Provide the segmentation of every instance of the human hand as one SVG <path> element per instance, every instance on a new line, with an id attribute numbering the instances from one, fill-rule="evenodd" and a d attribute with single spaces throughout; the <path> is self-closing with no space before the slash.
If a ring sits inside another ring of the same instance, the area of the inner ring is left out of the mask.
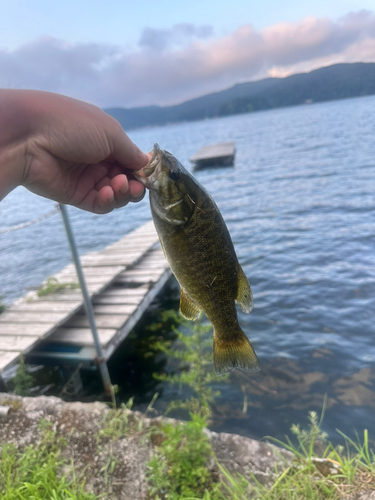
<path id="1" fill-rule="evenodd" d="M 95 213 L 106 213 L 125 205 L 130 201 L 140 201 L 145 193 L 143 185 L 132 177 L 131 171 L 138 170 L 147 164 L 149 158 L 127 136 L 117 121 L 95 106 L 60 95 L 45 92 L 22 90 L 0 90 L 0 99 L 6 93 L 6 109 L 10 111 L 11 116 L 10 131 L 8 122 L 7 140 L 17 151 L 17 165 L 12 167 L 13 183 L 23 185 L 36 194 Z M 0 178 L 2 173 L 0 164 Z"/>

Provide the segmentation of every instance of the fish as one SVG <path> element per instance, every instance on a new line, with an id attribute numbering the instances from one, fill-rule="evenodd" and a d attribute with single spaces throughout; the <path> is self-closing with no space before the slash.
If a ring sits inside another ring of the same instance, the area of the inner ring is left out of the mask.
<path id="1" fill-rule="evenodd" d="M 256 371 L 260 369 L 258 359 L 249 340 L 239 325 L 235 301 L 239 304 L 243 312 L 249 313 L 253 307 L 253 295 L 247 278 L 238 261 L 230 235 L 219 209 L 211 196 L 192 174 L 174 155 L 155 144 L 153 150 L 152 157 L 147 165 L 132 175 L 149 190 L 149 195 L 152 218 L 164 253 L 169 265 L 181 288 L 180 309 L 182 316 L 189 320 L 196 320 L 203 310 L 213 328 L 213 342 L 214 366 L 217 374 L 226 373 L 236 368 L 246 371 Z"/>

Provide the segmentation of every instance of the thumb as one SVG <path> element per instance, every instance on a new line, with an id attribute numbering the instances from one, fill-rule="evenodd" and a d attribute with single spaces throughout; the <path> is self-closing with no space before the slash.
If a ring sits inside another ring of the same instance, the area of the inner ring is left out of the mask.
<path id="1" fill-rule="evenodd" d="M 112 136 L 113 152 L 111 157 L 126 169 L 134 170 L 138 170 L 144 167 L 148 163 L 149 159 L 148 155 L 140 150 L 136 144 L 134 144 L 122 128 L 118 121 L 115 130 L 113 138 Z"/>

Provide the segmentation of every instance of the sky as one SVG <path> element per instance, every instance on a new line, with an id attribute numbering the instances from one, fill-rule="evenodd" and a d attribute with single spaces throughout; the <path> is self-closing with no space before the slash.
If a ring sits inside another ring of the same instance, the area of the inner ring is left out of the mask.
<path id="1" fill-rule="evenodd" d="M 103 107 L 132 107 L 150 105 L 171 105 L 212 92 L 219 91 L 241 82 L 256 80 L 270 76 L 281 77 L 341 62 L 375 62 L 375 0 L 233 0 L 225 2 L 218 0 L 190 0 L 184 3 L 173 0 L 140 0 L 133 2 L 126 0 L 65 0 L 61 2 L 50 0 L 0 0 L 0 88 L 31 88 L 61 93 L 87 101 Z"/>

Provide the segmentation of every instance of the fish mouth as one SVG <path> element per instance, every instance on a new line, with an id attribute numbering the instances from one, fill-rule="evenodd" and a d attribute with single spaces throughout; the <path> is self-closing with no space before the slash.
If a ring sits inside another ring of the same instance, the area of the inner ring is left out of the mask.
<path id="1" fill-rule="evenodd" d="M 137 171 L 132 173 L 134 177 L 146 187 L 149 188 L 152 181 L 153 174 L 155 173 L 156 168 L 160 161 L 160 156 L 162 151 L 159 145 L 155 142 L 153 149 L 152 156 L 150 160 L 146 166 L 141 169 Z"/>

